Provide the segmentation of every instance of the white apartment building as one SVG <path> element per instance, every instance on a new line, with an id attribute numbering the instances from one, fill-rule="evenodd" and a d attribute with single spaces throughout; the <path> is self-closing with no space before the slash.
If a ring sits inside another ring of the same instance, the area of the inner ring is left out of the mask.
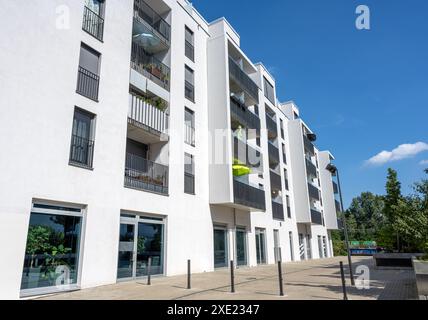
<path id="1" fill-rule="evenodd" d="M 186 0 L 37 0 L 27 2 L 24 8 L 18 1 L 1 1 L 0 8 L 2 22 L 0 50 L 0 146 L 3 151 L 0 157 L 0 299 L 13 299 L 61 291 L 88 288 L 146 277 L 149 271 L 152 275 L 169 276 L 187 273 L 187 260 L 191 260 L 192 272 L 197 273 L 228 267 L 232 259 L 238 268 L 289 261 L 330 257 L 333 251 L 329 230 L 337 229 L 336 206 L 337 185 L 325 167 L 335 158 L 328 152 L 321 152 L 314 145 L 315 135 L 299 117 L 299 111 L 293 102 L 280 103 L 276 96 L 274 79 L 262 64 L 253 64 L 240 47 L 240 36 L 224 18 L 208 23 Z"/>

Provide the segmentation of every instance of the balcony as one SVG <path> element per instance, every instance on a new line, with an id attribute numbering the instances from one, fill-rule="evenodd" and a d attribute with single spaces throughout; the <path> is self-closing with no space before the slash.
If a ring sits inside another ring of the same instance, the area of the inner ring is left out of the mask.
<path id="1" fill-rule="evenodd" d="M 140 45 L 134 41 L 132 44 L 131 61 L 131 68 L 135 70 L 144 76 L 157 84 L 163 88 L 168 91 L 170 90 L 170 68 L 153 56 L 152 56 Z"/>
<path id="2" fill-rule="evenodd" d="M 268 147 L 269 161 L 272 163 L 279 163 L 280 161 L 279 154 L 279 150 L 277 146 L 273 143 L 269 141 L 268 143 Z"/>
<path id="3" fill-rule="evenodd" d="M 278 190 L 282 190 L 282 183 L 280 174 L 271 170 L 270 171 L 270 177 L 271 187 L 274 189 Z"/>
<path id="4" fill-rule="evenodd" d="M 278 131 L 277 124 L 276 120 L 270 116 L 271 115 L 266 114 L 266 124 L 267 128 L 273 135 L 275 138 L 278 134 Z"/>
<path id="5" fill-rule="evenodd" d="M 129 123 L 134 126 L 144 130 L 151 134 L 159 137 L 164 134 L 165 136 L 168 132 L 169 124 L 169 116 L 163 111 L 156 107 L 151 104 L 149 100 L 134 94 L 130 92 L 129 97 L 128 124 Z"/>
<path id="6" fill-rule="evenodd" d="M 126 155 L 125 176 L 125 187 L 158 193 L 164 195 L 168 195 L 168 178 L 169 170 L 168 166 L 165 166 L 143 158 L 129 153 Z"/>
<path id="7" fill-rule="evenodd" d="M 251 111 L 237 99 L 235 97 L 231 97 L 230 102 L 231 113 L 232 117 L 242 125 L 248 129 L 254 129 L 258 131 L 259 131 L 261 127 L 260 122 L 260 118 L 255 114 Z"/>
<path id="8" fill-rule="evenodd" d="M 333 185 L 333 188 L 334 194 L 339 194 L 339 190 L 338 185 L 335 181 L 332 181 Z"/>
<path id="9" fill-rule="evenodd" d="M 94 101 L 98 101 L 99 87 L 99 80 L 100 80 L 99 76 L 84 68 L 79 66 L 78 73 L 78 80 L 76 92 Z"/>
<path id="10" fill-rule="evenodd" d="M 241 163 L 251 167 L 259 167 L 261 164 L 261 153 L 257 150 L 244 141 L 240 139 L 236 136 L 232 134 L 232 138 L 234 142 L 233 149 L 234 159 L 238 160 Z"/>
<path id="11" fill-rule="evenodd" d="M 229 56 L 229 71 L 230 77 L 247 95 L 251 97 L 254 102 L 248 105 L 259 104 L 259 89 L 255 82 L 249 77 L 233 59 Z"/>
<path id="12" fill-rule="evenodd" d="M 101 41 L 103 41 L 104 22 L 104 19 L 99 15 L 87 7 L 85 5 L 84 12 L 84 13 L 82 29 L 97 39 Z"/>
<path id="13" fill-rule="evenodd" d="M 308 183 L 308 187 L 309 197 L 313 198 L 314 199 L 319 201 L 320 199 L 319 189 L 310 183 Z"/>
<path id="14" fill-rule="evenodd" d="M 307 174 L 308 176 L 313 175 L 311 176 L 317 177 L 317 169 L 315 165 L 310 160 L 306 159 L 305 158 L 306 164 L 306 168 Z"/>
<path id="15" fill-rule="evenodd" d="M 305 134 L 303 137 L 304 143 L 304 147 L 306 151 L 313 155 L 315 154 L 315 148 L 313 144 L 308 138 Z"/>
<path id="16" fill-rule="evenodd" d="M 70 158 L 69 160 L 70 164 L 76 165 L 82 167 L 89 168 L 93 168 L 94 141 L 80 137 L 80 136 L 73 135 L 72 138 L 70 152 Z"/>
<path id="17" fill-rule="evenodd" d="M 149 33 L 159 39 L 161 43 L 159 43 L 152 38 L 154 37 L 149 37 L 147 41 L 153 46 L 162 46 L 162 44 L 168 46 L 170 45 L 171 28 L 169 23 L 164 20 L 158 13 L 143 0 L 134 0 L 134 17 L 141 25 L 141 30 L 139 29 L 135 30 L 135 29 L 140 27 L 134 24 L 134 32 L 135 33 L 147 35 L 145 34 Z"/>
<path id="18" fill-rule="evenodd" d="M 284 218 L 284 209 L 283 204 L 275 201 L 272 201 L 272 213 L 273 219 L 282 221 L 286 220 Z"/>
<path id="19" fill-rule="evenodd" d="M 265 191 L 259 188 L 254 187 L 240 181 L 234 179 L 234 203 L 250 208 L 257 210 L 266 211 L 265 196 Z"/>
<path id="20" fill-rule="evenodd" d="M 322 213 L 315 209 L 311 209 L 311 222 L 314 224 L 323 225 L 323 222 Z"/>

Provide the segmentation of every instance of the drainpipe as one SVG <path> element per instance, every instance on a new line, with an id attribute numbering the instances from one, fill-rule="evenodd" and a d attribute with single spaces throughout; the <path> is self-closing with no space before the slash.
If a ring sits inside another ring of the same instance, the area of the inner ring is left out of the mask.
<path id="1" fill-rule="evenodd" d="M 232 244 L 233 246 L 232 250 L 233 254 L 233 259 L 235 267 L 236 269 L 237 264 L 236 257 L 237 259 L 236 252 L 236 237 L 237 225 L 236 220 L 237 222 L 236 215 L 236 208 L 234 208 L 234 214 L 233 212 L 234 218 L 234 224 L 233 229 L 234 231 L 232 239 L 233 238 Z"/>

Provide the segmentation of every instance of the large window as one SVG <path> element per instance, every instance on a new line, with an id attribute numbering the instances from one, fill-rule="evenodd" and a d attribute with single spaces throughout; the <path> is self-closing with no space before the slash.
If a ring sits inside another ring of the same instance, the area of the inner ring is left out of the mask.
<path id="1" fill-rule="evenodd" d="M 265 78 L 264 79 L 264 90 L 265 96 L 271 103 L 275 104 L 274 89 L 273 85 Z"/>
<path id="2" fill-rule="evenodd" d="M 71 289 L 77 286 L 78 278 L 78 271 L 82 223 L 82 210 L 78 208 L 72 208 L 40 204 L 34 203 L 30 218 L 22 277 L 21 288 L 23 296 Z"/>
<path id="3" fill-rule="evenodd" d="M 185 143 L 186 143 L 192 146 L 195 146 L 195 115 L 193 111 L 187 108 L 185 108 Z"/>
<path id="4" fill-rule="evenodd" d="M 187 66 L 185 66 L 185 97 L 189 100 L 193 102 L 195 102 L 195 96 L 194 77 L 194 71 L 190 68 Z"/>
<path id="5" fill-rule="evenodd" d="M 79 62 L 78 78 L 77 89 L 77 93 L 95 101 L 98 101 L 99 85 L 100 54 L 88 46 L 82 43 L 81 46 Z"/>
<path id="6" fill-rule="evenodd" d="M 185 193 L 190 194 L 195 194 L 195 175 L 194 160 L 194 156 L 187 153 L 185 153 L 185 161 L 184 182 L 184 189 Z"/>
<path id="7" fill-rule="evenodd" d="M 194 61 L 194 34 L 192 30 L 190 30 L 186 25 L 185 30 L 185 53 L 186 57 L 190 59 L 192 61 Z"/>
<path id="8" fill-rule="evenodd" d="M 103 40 L 104 18 L 104 12 L 105 0 L 85 0 L 84 14 L 83 23 L 83 27 L 82 25 L 83 30 L 87 32 L 96 38 L 101 41 Z"/>
<path id="9" fill-rule="evenodd" d="M 94 128 L 95 116 L 90 113 L 76 107 L 74 114 L 72 133 L 71 145 L 70 150 L 70 158 L 69 160 L 70 164 L 76 165 L 88 168 L 93 168 L 94 138 Z"/>
<path id="10" fill-rule="evenodd" d="M 245 228 L 237 228 L 236 231 L 236 255 L 237 265 L 239 266 L 243 266 L 247 265 L 247 233 Z"/>

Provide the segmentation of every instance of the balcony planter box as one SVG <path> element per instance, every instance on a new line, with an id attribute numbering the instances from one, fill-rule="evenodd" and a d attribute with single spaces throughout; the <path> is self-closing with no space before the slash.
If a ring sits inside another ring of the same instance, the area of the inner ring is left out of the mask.
<path id="1" fill-rule="evenodd" d="M 428 296 L 428 261 L 420 260 L 414 258 L 412 261 L 415 274 L 418 293 L 421 296 Z"/>

